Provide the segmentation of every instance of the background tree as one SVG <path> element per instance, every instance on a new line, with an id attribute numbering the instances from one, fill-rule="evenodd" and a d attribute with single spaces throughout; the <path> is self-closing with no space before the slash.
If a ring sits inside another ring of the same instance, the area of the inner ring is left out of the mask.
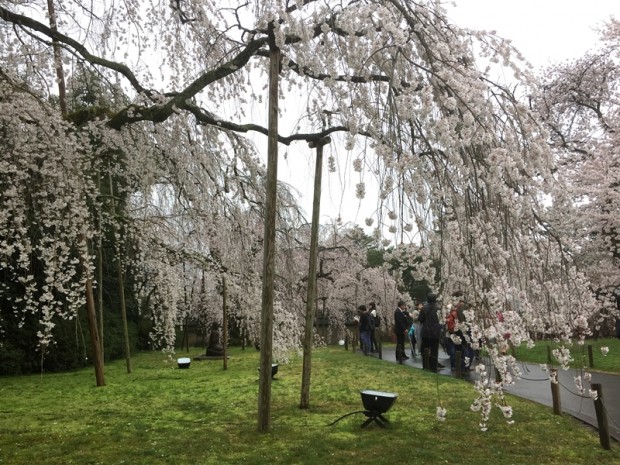
<path id="1" fill-rule="evenodd" d="M 555 154 L 556 174 L 566 188 L 556 194 L 554 206 L 554 227 L 570 239 L 568 251 L 591 282 L 592 290 L 600 299 L 602 307 L 592 322 L 597 334 L 605 330 L 609 333 L 617 315 L 614 292 L 620 285 L 620 114 L 620 22 L 612 19 L 601 32 L 601 43 L 599 47 L 576 60 L 551 66 L 541 76 L 541 83 L 534 101 L 549 131 L 551 145 Z"/>
<path id="2" fill-rule="evenodd" d="M 5 322 L 16 322 L 19 327 L 33 314 L 39 322 L 37 341 L 28 341 L 35 344 L 42 360 L 53 341 L 53 330 L 60 319 L 74 320 L 78 311 L 85 303 L 83 290 L 86 274 L 93 271 L 89 266 L 82 268 L 81 263 L 90 263 L 87 241 L 94 229 L 89 213 L 88 203 L 94 203 L 97 195 L 95 185 L 84 173 L 91 169 L 91 161 L 81 147 L 79 135 L 73 133 L 57 112 L 21 83 L 2 73 L 0 80 L 2 115 L 0 125 L 2 136 L 3 156 L 1 161 L 3 174 L 1 183 L 2 213 L 0 221 L 2 276 L 0 287 L 2 294 L 2 310 L 1 331 L 6 331 Z M 63 153 L 67 147 L 76 147 L 66 157 Z"/>

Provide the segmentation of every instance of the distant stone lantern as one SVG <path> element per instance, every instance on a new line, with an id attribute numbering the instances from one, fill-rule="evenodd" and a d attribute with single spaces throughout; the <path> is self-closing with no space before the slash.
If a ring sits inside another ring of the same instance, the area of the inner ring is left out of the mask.
<path id="1" fill-rule="evenodd" d="M 223 346 L 221 342 L 219 329 L 220 325 L 217 323 L 212 323 L 211 330 L 206 350 L 206 357 L 224 357 L 224 351 Z"/>

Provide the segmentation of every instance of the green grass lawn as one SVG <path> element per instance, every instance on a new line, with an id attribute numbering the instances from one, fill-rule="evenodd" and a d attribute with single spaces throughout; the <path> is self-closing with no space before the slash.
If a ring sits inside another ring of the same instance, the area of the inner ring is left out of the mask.
<path id="1" fill-rule="evenodd" d="M 600 448 L 597 432 L 570 417 L 553 416 L 552 409 L 512 397 L 515 424 L 506 424 L 498 410 L 493 413 L 489 431 L 478 430 L 479 416 L 468 408 L 475 395 L 470 383 L 447 376 L 440 376 L 336 348 L 314 350 L 310 410 L 299 410 L 302 359 L 294 357 L 290 364 L 281 364 L 272 388 L 272 425 L 270 433 L 257 433 L 258 352 L 233 348 L 226 372 L 221 361 L 193 361 L 189 369 L 177 369 L 176 359 L 157 353 L 142 353 L 133 358 L 134 373 L 126 374 L 124 360 L 106 366 L 106 387 L 96 387 L 93 369 L 68 373 L 0 378 L 0 465 L 59 464 L 188 464 L 379 464 L 413 463 L 420 464 L 557 464 L 620 463 L 620 446 L 613 442 L 611 452 Z M 332 426 L 327 425 L 345 414 L 362 409 L 359 390 L 372 389 L 398 393 L 398 400 L 386 416 L 392 422 L 385 430 L 374 425 L 361 429 L 364 414 L 350 415 Z M 437 422 L 435 415 L 438 399 L 448 411 L 446 422 Z"/>
<path id="2" fill-rule="evenodd" d="M 594 370 L 617 373 L 620 373 L 620 339 L 616 338 L 605 338 L 603 339 L 587 339 L 583 345 L 573 344 L 570 348 L 573 360 L 571 367 L 578 368 L 585 367 L 589 367 Z M 552 357 L 550 362 L 548 356 L 549 348 L 556 348 L 559 344 L 552 341 L 539 341 L 534 348 L 529 349 L 524 345 L 515 350 L 516 358 L 521 361 L 544 364 L 548 364 L 557 366 L 558 362 Z M 593 365 L 590 367 L 590 359 L 588 346 L 592 346 L 592 359 Z M 609 351 L 605 356 L 601 350 L 602 347 L 607 347 Z"/>

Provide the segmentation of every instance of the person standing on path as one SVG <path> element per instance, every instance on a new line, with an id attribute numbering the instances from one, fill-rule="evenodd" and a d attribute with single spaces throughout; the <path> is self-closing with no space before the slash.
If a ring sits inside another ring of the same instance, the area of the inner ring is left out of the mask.
<path id="1" fill-rule="evenodd" d="M 468 329 L 465 314 L 466 304 L 461 291 L 457 291 L 452 295 L 457 298 L 449 314 L 446 318 L 446 329 L 448 333 L 446 340 L 446 344 L 450 358 L 450 366 L 452 371 L 455 371 L 456 351 L 460 351 L 461 355 L 461 369 L 464 374 L 469 370 L 474 358 L 474 352 L 471 343 L 471 330 Z"/>
<path id="2" fill-rule="evenodd" d="M 416 325 L 412 322 L 409 328 L 408 333 L 408 337 L 410 342 L 411 356 L 415 358 L 417 355 L 416 347 L 417 343 L 417 339 L 415 329 L 416 331 Z"/>
<path id="3" fill-rule="evenodd" d="M 396 359 L 398 363 L 402 364 L 404 360 L 408 359 L 405 353 L 405 338 L 407 334 L 408 325 L 407 318 L 405 314 L 406 305 L 404 301 L 400 300 L 394 314 L 394 331 L 396 338 Z"/>
<path id="4" fill-rule="evenodd" d="M 422 326 L 418 318 L 422 310 L 424 305 L 422 302 L 418 302 L 415 307 L 415 309 L 412 314 L 413 322 L 415 329 L 416 339 L 416 343 L 415 350 L 417 354 L 421 354 L 421 328 Z"/>
<path id="5" fill-rule="evenodd" d="M 371 324 L 371 352 L 375 353 L 379 353 L 379 346 L 377 342 L 377 336 L 376 338 L 377 329 L 380 325 L 380 318 L 377 314 L 376 305 L 374 301 L 370 303 L 368 308 L 370 312 Z M 380 329 L 379 332 L 380 335 Z"/>
<path id="6" fill-rule="evenodd" d="M 371 318 L 370 313 L 367 309 L 366 305 L 361 304 L 358 308 L 358 313 L 360 320 L 360 337 L 362 344 L 362 348 L 364 355 L 368 355 L 371 351 L 371 324 L 370 320 Z"/>
<path id="7" fill-rule="evenodd" d="M 434 372 L 438 372 L 438 354 L 439 340 L 441 333 L 441 325 L 439 322 L 437 307 L 437 297 L 432 293 L 427 296 L 427 301 L 418 317 L 419 321 L 422 323 L 421 334 L 422 341 L 421 350 L 421 354 L 423 358 L 423 368 Z M 430 348 L 430 355 L 428 359 L 428 367 L 425 352 L 426 348 Z"/>

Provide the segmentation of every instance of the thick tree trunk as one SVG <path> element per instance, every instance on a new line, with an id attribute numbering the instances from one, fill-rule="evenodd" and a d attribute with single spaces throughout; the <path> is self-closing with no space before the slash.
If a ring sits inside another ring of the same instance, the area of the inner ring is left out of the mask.
<path id="1" fill-rule="evenodd" d="M 323 153 L 323 145 L 329 142 L 329 138 L 325 138 L 315 143 L 311 143 L 309 147 L 316 147 L 316 158 L 312 216 L 308 279 L 305 330 L 303 345 L 303 364 L 300 408 L 304 409 L 309 408 L 310 400 L 311 364 L 311 358 L 313 343 L 313 332 L 315 313 L 318 243 L 318 234 L 320 207 L 322 173 Z"/>
<path id="2" fill-rule="evenodd" d="M 61 112 L 63 116 L 67 116 L 66 88 L 64 74 L 64 70 L 62 64 L 61 48 L 57 40 L 52 40 L 53 48 L 55 68 L 59 93 L 59 101 Z M 48 8 L 48 12 L 50 25 L 50 29 L 55 32 L 57 32 L 56 16 L 53 0 L 47 0 Z"/>
<path id="3" fill-rule="evenodd" d="M 273 322 L 273 295 L 275 272 L 275 240 L 276 218 L 277 184 L 278 144 L 277 140 L 278 132 L 278 84 L 281 53 L 275 42 L 273 30 L 273 24 L 270 24 L 270 61 L 269 84 L 268 141 L 268 153 L 266 194 L 264 214 L 264 243 L 261 322 L 260 359 L 259 394 L 258 405 L 258 431 L 267 432 L 270 427 L 271 381 Z"/>

